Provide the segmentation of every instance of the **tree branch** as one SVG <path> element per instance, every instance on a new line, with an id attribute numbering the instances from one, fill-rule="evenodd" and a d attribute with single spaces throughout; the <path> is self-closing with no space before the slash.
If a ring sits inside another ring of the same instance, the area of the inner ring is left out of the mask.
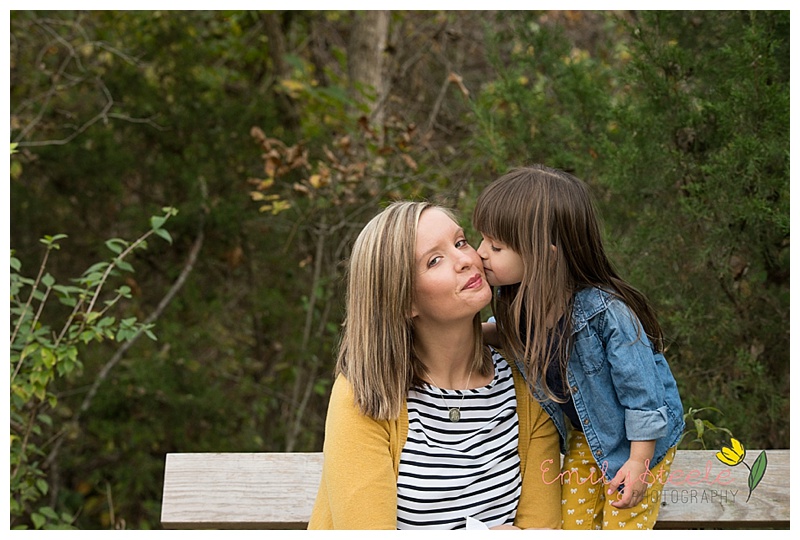
<path id="1" fill-rule="evenodd" d="M 156 308 L 143 323 L 145 326 L 157 320 L 181 288 L 192 271 L 204 241 L 204 219 L 200 226 L 200 229 L 188 257 L 187 261 L 178 277 Z M 74 424 L 78 423 L 83 413 L 89 409 L 90 405 L 100 386 L 105 380 L 110 372 L 119 362 L 126 353 L 144 332 L 141 328 L 136 334 L 123 344 L 101 370 L 72 420 Z M 45 462 L 48 466 L 52 464 L 57 456 L 64 439 L 62 436 L 56 443 Z"/>

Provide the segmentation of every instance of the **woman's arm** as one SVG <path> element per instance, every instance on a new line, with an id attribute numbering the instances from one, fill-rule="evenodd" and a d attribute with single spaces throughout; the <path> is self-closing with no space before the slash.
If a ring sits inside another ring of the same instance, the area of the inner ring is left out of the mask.
<path id="1" fill-rule="evenodd" d="M 520 410 L 518 401 L 518 414 L 528 413 L 530 433 L 520 433 L 520 437 L 530 436 L 530 443 L 528 449 L 521 495 L 514 525 L 524 529 L 530 528 L 561 529 L 561 498 L 559 437 L 555 425 L 547 414 L 534 399 L 528 397 L 528 412 Z"/>
<path id="2" fill-rule="evenodd" d="M 326 420 L 322 480 L 313 514 L 321 516 L 318 520 L 312 519 L 312 525 L 320 528 L 345 529 L 397 529 L 397 484 L 393 458 L 390 451 L 389 422 L 375 420 L 362 414 L 356 407 L 350 385 L 343 376 L 339 376 L 333 387 Z"/>

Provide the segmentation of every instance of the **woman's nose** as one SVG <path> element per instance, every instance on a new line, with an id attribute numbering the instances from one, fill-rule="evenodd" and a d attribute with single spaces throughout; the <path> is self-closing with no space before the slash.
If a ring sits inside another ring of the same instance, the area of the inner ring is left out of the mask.
<path id="1" fill-rule="evenodd" d="M 468 248 L 461 251 L 459 251 L 460 256 L 457 260 L 457 264 L 458 268 L 462 270 L 467 269 L 473 266 L 481 265 L 481 260 L 475 249 L 470 245 Z"/>

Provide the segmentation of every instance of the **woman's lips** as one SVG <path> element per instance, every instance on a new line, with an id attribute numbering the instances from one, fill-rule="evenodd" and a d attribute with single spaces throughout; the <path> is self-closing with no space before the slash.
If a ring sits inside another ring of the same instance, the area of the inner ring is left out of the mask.
<path id="1" fill-rule="evenodd" d="M 483 280 L 481 274 L 477 274 L 471 278 L 466 284 L 463 289 L 479 288 L 482 284 Z"/>

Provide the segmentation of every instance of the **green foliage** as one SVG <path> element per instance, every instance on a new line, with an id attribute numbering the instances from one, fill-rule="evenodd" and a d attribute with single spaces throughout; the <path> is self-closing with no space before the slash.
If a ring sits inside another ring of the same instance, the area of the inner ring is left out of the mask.
<path id="1" fill-rule="evenodd" d="M 136 250 L 146 247 L 146 239 L 154 234 L 164 237 L 163 224 L 178 211 L 165 207 L 163 215 L 152 218 L 150 230 L 132 243 L 119 239 L 109 240 L 107 245 L 115 255 L 111 260 L 93 265 L 74 281 L 75 285 L 61 285 L 46 271 L 48 259 L 52 251 L 59 250 L 66 235 L 45 236 L 41 241 L 47 247 L 36 278 L 24 276 L 20 261 L 12 255 L 10 259 L 11 323 L 13 328 L 10 341 L 11 437 L 10 465 L 11 521 L 13 527 L 42 529 L 71 527 L 76 518 L 68 512 L 59 513 L 41 500 L 49 493 L 47 452 L 54 439 L 67 436 L 71 428 L 69 424 L 63 428 L 54 425 L 53 414 L 59 403 L 53 387 L 57 379 L 70 377 L 84 368 L 80 355 L 81 346 L 106 340 L 124 342 L 143 332 L 155 341 L 151 324 L 138 323 L 135 316 L 118 320 L 112 309 L 124 298 L 130 298 L 130 287 L 119 286 L 109 298 L 103 294 L 110 277 L 134 270 L 124 259 Z M 53 298 L 68 309 L 66 317 L 57 310 L 47 310 Z"/>
<path id="2" fill-rule="evenodd" d="M 788 12 L 729 13 L 722 17 L 694 13 L 689 21 L 675 13 L 645 13 L 640 26 L 633 29 L 630 95 L 618 122 L 624 137 L 617 138 L 608 175 L 609 183 L 626 205 L 643 209 L 633 220 L 624 215 L 620 223 L 638 225 L 625 247 L 639 280 L 658 304 L 671 341 L 670 360 L 681 377 L 684 403 L 707 403 L 708 396 L 715 396 L 714 406 L 726 413 L 732 432 L 752 445 L 770 447 L 787 434 L 788 386 L 788 268 L 789 163 L 788 159 L 789 93 L 785 46 L 788 41 Z"/>
<path id="3" fill-rule="evenodd" d="M 501 175 L 509 168 L 530 163 L 545 162 L 549 165 L 567 170 L 590 170 L 599 151 L 597 147 L 613 126 L 610 114 L 620 83 L 613 62 L 619 63 L 619 53 L 607 44 L 600 44 L 597 51 L 590 51 L 572 43 L 561 27 L 542 24 L 538 12 L 525 12 L 516 15 L 505 31 L 494 34 L 491 41 L 493 63 L 498 72 L 496 79 L 487 82 L 475 101 L 474 110 L 480 129 L 478 133 L 484 150 L 491 158 L 491 168 Z"/>
<path id="4" fill-rule="evenodd" d="M 495 66 L 500 75 L 475 102 L 485 144 L 499 170 L 533 161 L 569 170 L 591 184 L 605 222 L 607 246 L 623 275 L 653 300 L 667 335 L 667 358 L 677 378 L 686 410 L 705 403 L 725 412 L 728 429 L 758 447 L 788 446 L 789 153 L 788 12 L 660 12 L 639 12 L 584 49 L 539 24 L 536 13 L 515 22 L 509 35 L 499 34 Z"/>
<path id="5" fill-rule="evenodd" d="M 698 409 L 690 407 L 684 412 L 684 420 L 686 425 L 686 429 L 679 443 L 682 448 L 693 449 L 699 448 L 704 449 L 719 447 L 722 442 L 732 437 L 730 430 L 716 425 L 707 417 L 711 416 L 713 417 L 723 414 L 719 410 L 712 407 L 705 407 Z"/>

